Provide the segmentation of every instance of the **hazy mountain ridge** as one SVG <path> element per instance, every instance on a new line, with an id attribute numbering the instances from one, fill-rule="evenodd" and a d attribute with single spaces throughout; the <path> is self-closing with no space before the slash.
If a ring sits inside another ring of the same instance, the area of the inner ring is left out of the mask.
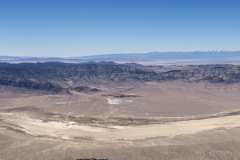
<path id="1" fill-rule="evenodd" d="M 179 51 L 171 52 L 155 52 L 143 53 L 123 54 L 115 54 L 97 55 L 91 56 L 77 57 L 75 58 L 90 59 L 148 59 L 152 60 L 159 59 L 210 59 L 214 58 L 218 59 L 225 58 L 233 58 L 237 57 L 240 58 L 240 51 L 232 51 L 218 50 L 216 51 L 202 51 L 182 52 L 177 52 Z"/>
<path id="2" fill-rule="evenodd" d="M 140 53 L 118 54 L 110 54 L 94 55 L 88 56 L 70 57 L 66 58 L 52 57 L 18 57 L 4 56 L 0 56 L 0 62 L 10 62 L 8 63 L 15 62 L 50 62 L 54 61 L 67 62 L 77 62 L 96 61 L 100 61 L 105 60 L 109 61 L 120 60 L 159 60 L 178 59 L 182 60 L 187 59 L 205 59 L 209 60 L 210 59 L 214 60 L 219 59 L 236 59 L 236 58 L 240 59 L 240 51 L 215 50 L 211 51 L 203 51 L 181 52 L 160 52 Z"/>
<path id="3" fill-rule="evenodd" d="M 180 80 L 186 82 L 198 82 L 221 83 L 229 84 L 234 83 L 238 83 L 240 80 L 240 66 L 232 65 L 199 65 L 166 67 L 160 66 L 155 67 L 149 66 L 144 66 L 136 64 L 118 64 L 111 62 L 101 62 L 97 63 L 93 62 L 77 64 L 69 63 L 49 62 L 47 63 L 24 63 L 16 64 L 0 63 L 0 85 L 16 87 L 58 93 L 62 92 L 67 93 L 72 90 L 80 92 L 84 91 L 89 92 L 101 91 L 97 86 L 103 86 L 107 87 L 116 86 L 142 84 L 148 82 L 160 82 Z"/>

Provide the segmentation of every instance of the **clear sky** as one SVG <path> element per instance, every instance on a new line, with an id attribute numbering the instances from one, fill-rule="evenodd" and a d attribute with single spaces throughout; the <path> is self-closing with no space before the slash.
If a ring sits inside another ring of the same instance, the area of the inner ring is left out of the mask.
<path id="1" fill-rule="evenodd" d="M 240 50 L 240 0 L 0 0 L 0 55 L 19 56 L 53 56 L 62 57 L 117 53 L 143 53 L 155 51 L 184 51 L 221 49 Z"/>

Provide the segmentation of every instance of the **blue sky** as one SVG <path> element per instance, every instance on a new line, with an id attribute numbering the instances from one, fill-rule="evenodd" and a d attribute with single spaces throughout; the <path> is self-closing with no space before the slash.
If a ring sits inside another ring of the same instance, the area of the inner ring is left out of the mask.
<path id="1" fill-rule="evenodd" d="M 184 51 L 221 49 L 240 50 L 240 0 L 0 0 L 0 55 L 19 56 L 51 56 L 64 57 L 116 53 L 143 53 L 155 51 Z"/>

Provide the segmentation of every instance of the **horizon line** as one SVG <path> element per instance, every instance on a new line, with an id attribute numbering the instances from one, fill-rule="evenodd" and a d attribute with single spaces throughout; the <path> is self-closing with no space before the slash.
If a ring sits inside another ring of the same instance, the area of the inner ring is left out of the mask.
<path id="1" fill-rule="evenodd" d="M 140 54 L 157 53 L 175 53 L 192 52 L 240 52 L 240 50 L 236 50 L 220 49 L 216 49 L 214 50 L 198 50 L 192 51 L 194 50 L 190 51 L 154 51 L 138 53 L 112 53 L 96 54 L 86 55 L 72 56 L 64 57 L 60 56 L 62 57 L 52 56 L 26 56 L 22 55 L 24 56 L 7 55 L 0 55 L 0 57 L 4 57 L 3 56 L 7 57 L 11 57 L 28 58 L 65 58 L 63 59 L 69 58 L 86 57 L 96 56 L 109 55 L 126 54 Z"/>

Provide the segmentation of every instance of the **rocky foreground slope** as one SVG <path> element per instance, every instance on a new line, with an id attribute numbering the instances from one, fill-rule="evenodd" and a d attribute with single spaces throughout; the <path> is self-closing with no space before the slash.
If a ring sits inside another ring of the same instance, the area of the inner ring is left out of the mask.
<path id="1" fill-rule="evenodd" d="M 221 83 L 229 84 L 234 83 L 238 83 L 240 80 L 240 66 L 223 64 L 219 65 L 214 64 L 212 65 L 201 65 L 179 66 L 172 66 L 168 67 L 158 66 L 145 66 L 132 63 L 128 64 L 118 64 L 111 62 L 92 62 L 76 64 L 70 63 L 48 62 L 46 63 L 24 63 L 16 64 L 0 63 L 0 85 L 17 87 L 35 90 L 41 90 L 47 92 L 53 92 L 58 93 L 63 92 L 67 93 L 71 90 L 74 90 L 78 92 L 95 92 L 102 91 L 97 87 L 101 86 L 106 87 L 113 87 L 125 85 L 132 85 L 141 84 L 147 82 L 159 82 L 180 80 L 186 82 L 198 82 Z"/>

